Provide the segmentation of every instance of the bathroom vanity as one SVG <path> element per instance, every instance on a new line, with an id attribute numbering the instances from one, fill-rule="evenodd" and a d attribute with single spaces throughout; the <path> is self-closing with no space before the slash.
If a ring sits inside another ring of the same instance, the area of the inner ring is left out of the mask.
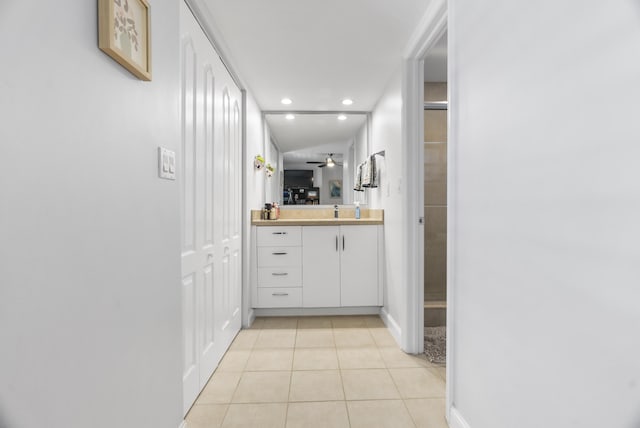
<path id="1" fill-rule="evenodd" d="M 283 210 L 279 220 L 261 220 L 259 211 L 252 212 L 251 255 L 251 282 L 252 308 L 336 308 L 378 307 L 383 305 L 383 210 L 362 210 L 361 219 L 356 219 L 352 208 L 342 209 L 339 218 L 333 218 L 333 209 L 319 209 Z"/>

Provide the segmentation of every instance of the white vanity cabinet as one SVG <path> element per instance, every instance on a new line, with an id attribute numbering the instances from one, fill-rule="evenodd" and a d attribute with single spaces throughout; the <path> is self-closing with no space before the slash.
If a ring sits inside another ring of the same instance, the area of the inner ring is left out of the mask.
<path id="1" fill-rule="evenodd" d="M 382 276 L 383 255 L 382 251 L 383 225 L 328 225 L 303 226 L 254 226 L 255 243 L 252 247 L 254 257 L 252 287 L 252 306 L 256 308 L 323 308 L 374 307 L 383 305 Z"/>
<path id="2" fill-rule="evenodd" d="M 253 252 L 256 262 L 255 266 L 256 278 L 253 296 L 254 307 L 275 308 L 302 307 L 302 261 L 301 226 L 276 227 L 258 227 L 254 235 L 255 243 Z"/>
<path id="3" fill-rule="evenodd" d="M 339 226 L 307 226 L 303 228 L 303 307 L 338 307 L 377 306 L 383 304 L 379 282 L 379 247 L 378 236 L 380 228 L 376 226 L 343 225 Z"/>

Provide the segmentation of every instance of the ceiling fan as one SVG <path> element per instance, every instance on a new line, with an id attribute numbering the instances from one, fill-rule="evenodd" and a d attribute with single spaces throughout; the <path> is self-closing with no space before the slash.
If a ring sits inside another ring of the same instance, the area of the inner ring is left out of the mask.
<path id="1" fill-rule="evenodd" d="M 333 157 L 334 155 L 333 153 L 329 153 L 328 157 L 325 158 L 324 162 L 318 161 L 308 161 L 305 163 L 310 164 L 319 164 L 318 167 L 321 168 L 326 166 L 331 167 L 336 166 L 334 165 L 342 166 L 342 164 L 335 161 Z"/>

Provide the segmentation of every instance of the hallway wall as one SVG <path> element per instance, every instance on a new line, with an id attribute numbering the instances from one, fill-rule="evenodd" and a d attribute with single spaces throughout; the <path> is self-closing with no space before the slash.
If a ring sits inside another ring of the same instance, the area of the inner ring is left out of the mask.
<path id="1" fill-rule="evenodd" d="M 638 261 L 640 234 L 640 155 L 639 86 L 640 66 L 640 4 L 636 1 L 587 2 L 575 0 L 526 3 L 520 2 L 457 0 L 450 2 L 449 49 L 452 118 L 449 154 L 454 173 L 449 218 L 453 223 L 452 300 L 454 304 L 453 404 L 471 428 L 607 427 L 630 428 L 640 427 L 640 343 L 636 326 L 640 325 L 640 265 Z"/>
<path id="2" fill-rule="evenodd" d="M 180 143 L 178 92 L 179 54 L 178 1 L 156 0 L 151 4 L 153 81 L 141 82 L 97 48 L 97 1 L 31 2 L 4 0 L 0 7 L 0 49 L 5 60 L 0 71 L 0 138 L 4 163 L 0 176 L 0 426 L 14 428 L 97 428 L 132 427 L 177 428 L 181 421 L 181 322 L 178 187 L 176 182 L 157 178 L 157 146 L 176 150 Z"/>
<path id="3" fill-rule="evenodd" d="M 399 327 L 403 325 L 405 317 L 405 292 L 406 274 L 403 235 L 403 201 L 406 193 L 403 188 L 401 179 L 403 166 L 402 159 L 402 117 L 401 72 L 400 67 L 392 77 L 384 93 L 376 105 L 372 114 L 371 146 L 368 155 L 383 150 L 387 151 L 385 157 L 377 157 L 377 164 L 379 171 L 379 188 L 366 190 L 370 207 L 384 209 L 384 227 L 385 261 L 384 278 L 385 284 L 384 309 L 393 319 Z M 401 331 L 392 331 L 396 334 Z"/>
<path id="4" fill-rule="evenodd" d="M 251 304 L 250 281 L 250 273 L 251 254 L 249 250 L 251 241 L 251 210 L 263 209 L 265 201 L 265 185 L 267 181 L 264 169 L 258 170 L 254 169 L 254 157 L 259 154 L 265 157 L 265 129 L 263 125 L 261 110 L 251 94 L 246 92 L 246 146 L 245 151 L 246 155 L 245 164 L 246 177 L 244 177 L 245 225 L 243 239 L 244 243 L 243 264 L 243 326 L 247 326 L 249 321 Z"/>

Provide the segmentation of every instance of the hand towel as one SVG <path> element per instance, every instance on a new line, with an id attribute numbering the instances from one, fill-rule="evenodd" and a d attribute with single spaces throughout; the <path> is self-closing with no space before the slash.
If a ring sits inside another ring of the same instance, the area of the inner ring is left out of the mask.
<path id="1" fill-rule="evenodd" d="M 362 173 L 363 167 L 363 163 L 360 163 L 356 169 L 356 172 L 354 184 L 354 191 L 359 191 L 363 192 L 364 190 L 362 187 L 362 179 L 363 175 Z"/>
<path id="2" fill-rule="evenodd" d="M 377 188 L 378 186 L 377 171 L 375 155 L 371 155 L 366 162 L 367 166 L 363 170 L 363 176 L 362 187 L 373 188 Z"/>

